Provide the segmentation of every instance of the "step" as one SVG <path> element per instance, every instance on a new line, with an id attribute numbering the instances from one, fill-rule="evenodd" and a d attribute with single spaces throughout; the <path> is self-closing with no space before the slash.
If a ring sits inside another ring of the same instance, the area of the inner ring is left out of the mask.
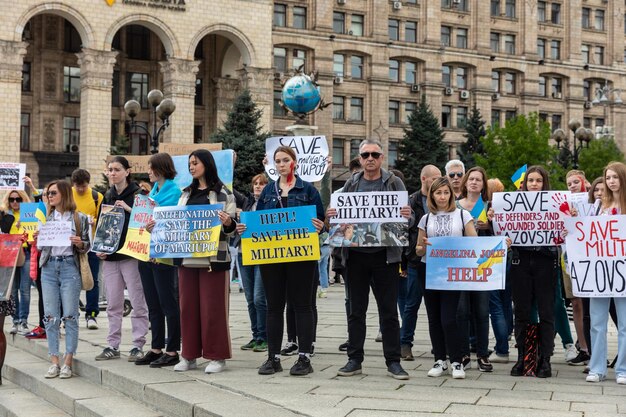
<path id="1" fill-rule="evenodd" d="M 5 378 L 2 382 L 2 386 L 0 386 L 0 417 L 70 417 L 70 415 L 27 390 L 9 381 Z"/>

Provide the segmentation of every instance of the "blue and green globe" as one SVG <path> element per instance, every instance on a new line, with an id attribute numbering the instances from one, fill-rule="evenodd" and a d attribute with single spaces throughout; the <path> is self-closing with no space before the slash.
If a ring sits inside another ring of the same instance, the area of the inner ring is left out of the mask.
<path id="1" fill-rule="evenodd" d="M 309 76 L 301 74 L 293 77 L 286 81 L 282 91 L 282 100 L 285 106 L 290 109 L 293 113 L 300 114 L 306 114 L 317 109 L 321 101 L 321 98 L 319 89 L 313 82 Z"/>

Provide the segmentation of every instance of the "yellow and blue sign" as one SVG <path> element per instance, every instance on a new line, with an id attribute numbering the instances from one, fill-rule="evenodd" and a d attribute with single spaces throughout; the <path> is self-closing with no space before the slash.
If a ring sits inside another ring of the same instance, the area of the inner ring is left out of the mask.
<path id="1" fill-rule="evenodd" d="M 20 217 L 19 219 L 21 227 L 28 233 L 28 241 L 30 242 L 34 240 L 33 235 L 39 228 L 39 223 L 43 224 L 46 223 L 46 206 L 42 201 L 35 203 L 20 203 Z"/>
<path id="2" fill-rule="evenodd" d="M 149 261 L 150 238 L 151 234 L 145 229 L 146 225 L 152 217 L 153 211 L 156 206 L 155 202 L 147 196 L 139 194 L 135 196 L 135 200 L 131 213 L 126 238 L 122 247 L 118 253 L 127 255 L 142 261 Z"/>
<path id="3" fill-rule="evenodd" d="M 311 220 L 316 217 L 316 206 L 300 206 L 283 209 L 277 209 L 247 212 L 241 212 L 241 222 L 246 225 L 246 231 L 241 235 L 243 265 L 251 265 L 292 262 L 312 260 L 316 261 L 320 259 L 319 236 Z"/>

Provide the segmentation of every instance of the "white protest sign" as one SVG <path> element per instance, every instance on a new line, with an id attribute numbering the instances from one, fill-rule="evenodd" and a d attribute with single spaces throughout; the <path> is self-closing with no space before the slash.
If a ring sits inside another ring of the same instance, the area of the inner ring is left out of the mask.
<path id="1" fill-rule="evenodd" d="M 589 203 L 589 195 L 585 192 L 580 193 L 572 193 L 569 200 L 570 206 L 576 208 L 578 211 L 578 216 L 581 217 L 592 216 L 596 214 L 597 207 L 594 203 Z"/>
<path id="2" fill-rule="evenodd" d="M 597 216 L 565 219 L 565 225 L 568 232 L 566 239 L 567 249 L 567 257 L 572 283 L 573 294 L 578 297 L 626 297 L 626 215 L 618 216 Z"/>
<path id="3" fill-rule="evenodd" d="M 39 234 L 37 240 L 37 244 L 39 247 L 50 246 L 67 246 L 71 245 L 70 238 L 72 235 L 72 220 L 66 221 L 49 221 L 44 224 L 40 224 L 39 229 Z"/>
<path id="4" fill-rule="evenodd" d="M 25 176 L 26 169 L 26 165 L 22 163 L 10 163 L 0 162 L 0 190 L 24 190 L 24 184 L 23 179 Z"/>
<path id="5" fill-rule="evenodd" d="M 320 181 L 326 172 L 328 167 L 328 162 L 329 150 L 327 141 L 325 136 L 294 136 L 292 137 L 271 137 L 266 140 L 266 146 L 267 164 L 265 167 L 266 172 L 272 180 L 277 180 L 279 176 L 274 163 L 274 152 L 280 146 L 287 146 L 292 148 L 297 155 L 296 168 L 297 175 L 305 181 L 312 182 Z"/>
<path id="6" fill-rule="evenodd" d="M 492 204 L 494 215 L 493 225 L 495 234 L 510 237 L 513 246 L 551 246 L 563 243 L 561 232 L 564 228 L 563 219 L 570 215 L 568 202 L 570 191 L 518 191 L 510 192 L 494 193 Z"/>
<path id="7" fill-rule="evenodd" d="M 357 192 L 335 193 L 331 194 L 331 198 L 330 207 L 335 208 L 337 212 L 336 216 L 330 219 L 330 223 L 334 224 L 339 223 L 379 223 L 402 222 L 407 222 L 409 221 L 400 214 L 401 207 L 408 205 L 408 191 L 391 191 L 389 192 Z"/>

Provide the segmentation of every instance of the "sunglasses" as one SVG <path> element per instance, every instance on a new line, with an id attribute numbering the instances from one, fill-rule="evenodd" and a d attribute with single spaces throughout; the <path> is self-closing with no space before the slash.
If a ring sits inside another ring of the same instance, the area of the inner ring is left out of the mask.
<path id="1" fill-rule="evenodd" d="M 447 175 L 451 178 L 454 178 L 456 176 L 458 178 L 464 177 L 463 176 L 464 174 L 460 172 L 452 172 Z"/>
<path id="2" fill-rule="evenodd" d="M 11 197 L 7 200 L 11 203 L 16 202 L 20 203 L 24 200 L 20 197 L 14 198 L 15 197 Z"/>
<path id="3" fill-rule="evenodd" d="M 371 156 L 370 155 L 375 159 L 377 159 L 381 157 L 382 155 L 382 153 L 376 152 L 364 152 L 360 154 L 361 158 L 366 159 L 367 159 Z"/>
<path id="4" fill-rule="evenodd" d="M 46 193 L 48 197 L 55 196 L 59 193 L 56 191 L 49 191 Z"/>

